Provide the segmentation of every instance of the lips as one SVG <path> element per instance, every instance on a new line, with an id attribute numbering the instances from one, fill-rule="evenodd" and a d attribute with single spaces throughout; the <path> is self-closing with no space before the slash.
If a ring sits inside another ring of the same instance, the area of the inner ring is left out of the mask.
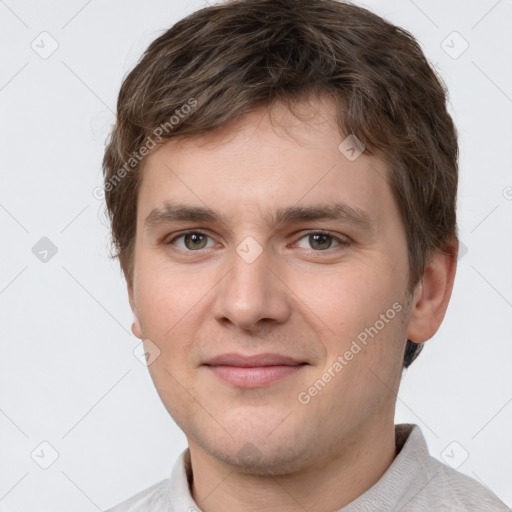
<path id="1" fill-rule="evenodd" d="M 263 354 L 248 356 L 232 353 L 217 356 L 204 363 L 207 369 L 224 382 L 239 388 L 255 388 L 267 386 L 277 381 L 293 375 L 301 371 L 307 363 L 295 359 L 291 357 L 278 354 Z"/>
<path id="2" fill-rule="evenodd" d="M 233 366 L 245 368 L 256 367 L 279 366 L 296 366 L 306 364 L 291 357 L 278 354 L 262 354 L 250 356 L 245 356 L 234 353 L 230 353 L 217 356 L 204 363 L 209 366 Z"/>

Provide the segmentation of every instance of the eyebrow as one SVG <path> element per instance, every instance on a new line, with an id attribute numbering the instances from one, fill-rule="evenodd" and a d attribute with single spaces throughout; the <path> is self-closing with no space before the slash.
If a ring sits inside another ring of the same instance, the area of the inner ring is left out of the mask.
<path id="1" fill-rule="evenodd" d="M 266 224 L 270 227 L 284 223 L 318 220 L 331 220 L 343 223 L 353 224 L 370 231 L 375 225 L 366 211 L 343 203 L 327 203 L 318 205 L 281 207 L 275 212 L 268 212 L 264 217 Z M 224 223 L 222 217 L 208 207 L 191 206 L 175 203 L 166 202 L 162 208 L 153 209 L 144 222 L 145 229 L 150 229 L 175 222 L 199 222 Z"/>

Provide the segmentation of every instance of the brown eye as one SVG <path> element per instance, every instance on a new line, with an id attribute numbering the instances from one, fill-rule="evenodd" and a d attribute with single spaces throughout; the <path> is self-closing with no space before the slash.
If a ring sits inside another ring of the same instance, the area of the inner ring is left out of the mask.
<path id="1" fill-rule="evenodd" d="M 196 251 L 202 249 L 206 247 L 209 241 L 209 236 L 203 233 L 199 232 L 191 231 L 177 236 L 168 242 L 170 244 L 174 244 L 182 250 L 191 251 Z"/>
<path id="2" fill-rule="evenodd" d="M 344 241 L 343 239 L 336 237 L 328 233 L 320 232 L 312 232 L 302 237 L 299 242 L 299 246 L 305 249 L 312 250 L 319 252 L 322 251 L 326 251 L 337 246 L 348 245 L 348 241 Z M 300 245 L 304 239 L 307 246 Z"/>
<path id="3" fill-rule="evenodd" d="M 185 234 L 184 239 L 185 245 L 187 248 L 192 250 L 204 248 L 206 244 L 207 238 L 206 236 L 198 233 L 190 233 L 186 235 Z"/>
<path id="4" fill-rule="evenodd" d="M 334 238 L 326 234 L 321 233 L 319 234 L 313 234 L 309 235 L 309 239 L 308 240 L 312 248 L 318 250 L 325 250 L 330 248 Z"/>

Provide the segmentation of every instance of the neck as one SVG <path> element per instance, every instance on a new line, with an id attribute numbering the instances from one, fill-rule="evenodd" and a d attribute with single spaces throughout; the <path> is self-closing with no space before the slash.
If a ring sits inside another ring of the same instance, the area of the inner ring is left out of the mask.
<path id="1" fill-rule="evenodd" d="M 390 466 L 396 455 L 394 423 L 392 419 L 384 425 L 380 422 L 371 426 L 359 434 L 354 442 L 333 451 L 327 460 L 313 461 L 309 467 L 304 467 L 291 474 L 276 476 L 247 474 L 215 459 L 196 444 L 189 441 L 193 478 L 191 489 L 193 498 L 204 512 L 219 512 L 227 510 L 236 510 L 240 512 L 254 511 L 256 503 L 258 510 L 289 512 L 300 510 L 311 512 L 330 512 L 338 510 L 356 499 L 376 483 Z"/>

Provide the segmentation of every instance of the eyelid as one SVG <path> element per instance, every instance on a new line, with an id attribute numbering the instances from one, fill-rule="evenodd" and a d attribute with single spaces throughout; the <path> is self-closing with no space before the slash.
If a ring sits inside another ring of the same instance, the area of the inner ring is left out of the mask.
<path id="1" fill-rule="evenodd" d="M 204 236 L 210 239 L 210 241 L 215 242 L 214 237 L 207 232 L 200 229 L 189 229 L 166 236 L 163 237 L 161 243 L 164 245 L 172 245 L 174 250 L 178 252 L 191 254 L 195 253 L 199 254 L 203 252 L 207 249 L 212 249 L 212 247 L 206 247 L 201 249 L 193 250 L 181 248 L 176 245 L 176 240 L 189 234 L 199 234 Z"/>
<path id="2" fill-rule="evenodd" d="M 165 235 L 162 239 L 164 243 L 170 243 L 180 237 L 189 234 L 200 234 L 212 238 L 212 237 L 208 232 L 204 231 L 201 229 L 189 229 L 187 230 L 182 230 L 184 231 L 177 232 L 170 234 Z"/>
<path id="3" fill-rule="evenodd" d="M 325 250 L 316 250 L 310 249 L 309 252 L 322 253 L 326 253 L 333 249 L 337 247 L 350 245 L 351 239 L 345 235 L 337 234 L 331 232 L 326 230 L 318 229 L 311 229 L 313 230 L 303 231 L 300 237 L 295 243 L 312 234 L 321 234 L 326 235 L 330 237 L 338 243 L 335 247 L 331 247 Z"/>
<path id="4" fill-rule="evenodd" d="M 342 247 L 347 246 L 351 243 L 351 239 L 345 235 L 336 234 L 326 230 L 318 229 L 313 229 L 305 231 L 300 231 L 300 237 L 293 243 L 295 244 L 304 238 L 312 234 L 321 234 L 329 236 L 339 244 L 324 250 L 303 249 L 307 251 L 321 254 L 322 253 L 327 253 L 332 249 L 342 246 Z M 188 234 L 200 234 L 213 240 L 213 236 L 206 231 L 201 229 L 190 229 L 172 234 L 172 238 L 165 236 L 162 241 L 164 245 L 174 245 L 174 242 L 179 238 L 187 235 Z M 196 251 L 184 249 L 177 247 L 178 250 L 191 253 L 196 252 L 200 252 L 205 248 L 196 250 Z M 297 236 L 298 232 L 294 235 Z"/>

